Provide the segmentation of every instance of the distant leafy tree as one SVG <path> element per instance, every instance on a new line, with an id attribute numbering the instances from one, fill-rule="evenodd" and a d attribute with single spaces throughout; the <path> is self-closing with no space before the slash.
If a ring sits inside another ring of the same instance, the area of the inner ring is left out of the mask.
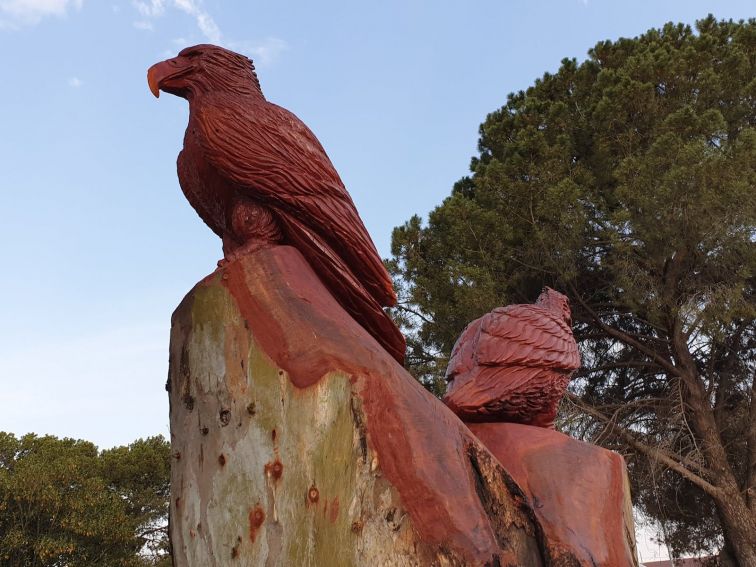
<path id="1" fill-rule="evenodd" d="M 129 445 L 115 448 L 101 452 L 102 474 L 108 484 L 109 489 L 117 493 L 126 505 L 126 515 L 132 522 L 132 531 L 140 551 L 148 565 L 170 566 L 167 526 L 170 492 L 170 444 L 161 436 L 149 438 L 137 440 Z"/>
<path id="2" fill-rule="evenodd" d="M 426 227 L 417 216 L 394 230 L 390 266 L 401 299 L 393 314 L 408 334 L 408 366 L 432 391 L 441 392 L 448 354 L 465 324 L 496 306 L 533 301 L 544 284 L 569 294 L 583 363 L 571 397 L 581 412 L 572 430 L 627 455 L 637 503 L 646 514 L 665 523 L 667 540 L 677 553 L 711 549 L 723 543 L 734 564 L 756 566 L 756 396 L 753 383 L 756 355 L 754 268 L 756 259 L 756 22 L 718 22 L 711 16 L 697 23 L 697 33 L 687 26 L 670 24 L 634 39 L 599 42 L 584 63 L 565 59 L 557 73 L 545 75 L 526 91 L 510 95 L 505 106 L 489 115 L 480 128 L 479 156 L 472 159 L 472 175 L 457 182 L 450 196 L 430 214 Z"/>
<path id="3" fill-rule="evenodd" d="M 100 453 L 91 442 L 30 434 L 19 438 L 0 431 L 0 564 L 9 567 L 140 567 L 168 565 L 166 529 L 169 479 L 169 444 L 161 437 L 140 440 L 127 447 L 121 447 Z"/>

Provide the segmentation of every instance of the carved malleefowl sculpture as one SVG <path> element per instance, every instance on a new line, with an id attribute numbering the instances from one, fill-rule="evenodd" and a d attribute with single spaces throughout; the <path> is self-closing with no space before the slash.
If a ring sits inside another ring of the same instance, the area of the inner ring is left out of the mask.
<path id="1" fill-rule="evenodd" d="M 453 349 L 446 376 L 448 384 L 444 402 L 466 422 L 491 422 L 504 421 L 553 428 L 559 403 L 574 372 L 580 365 L 580 357 L 571 329 L 571 314 L 567 297 L 549 288 L 545 288 L 535 304 L 518 304 L 496 309 L 469 324 L 463 332 Z"/>
<path id="2" fill-rule="evenodd" d="M 184 194 L 205 223 L 222 238 L 225 262 L 277 243 L 292 245 L 300 251 L 340 304 L 399 362 L 403 362 L 405 347 L 404 338 L 382 308 L 396 303 L 391 280 L 338 174 L 314 134 L 291 112 L 267 101 L 261 91 L 252 61 L 242 55 L 211 45 L 199 45 L 182 50 L 177 57 L 156 64 L 148 70 L 148 83 L 155 97 L 162 90 L 189 100 L 190 114 L 183 149 L 178 158 L 178 176 Z"/>

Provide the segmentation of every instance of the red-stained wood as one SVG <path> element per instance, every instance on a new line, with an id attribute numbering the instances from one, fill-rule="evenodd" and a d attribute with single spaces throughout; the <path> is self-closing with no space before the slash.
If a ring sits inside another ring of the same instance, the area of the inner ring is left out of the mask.
<path id="1" fill-rule="evenodd" d="M 157 97 L 160 90 L 188 99 L 190 108 L 189 122 L 178 162 L 179 180 L 184 194 L 205 223 L 222 238 L 225 258 L 230 260 L 260 248 L 283 243 L 297 247 L 342 306 L 382 344 L 397 361 L 403 362 L 405 347 L 404 337 L 381 308 L 397 302 L 391 279 L 340 177 L 314 134 L 291 112 L 267 101 L 263 95 L 252 62 L 243 55 L 212 45 L 199 45 L 182 50 L 177 57 L 155 64 L 148 72 L 149 87 Z"/>
<path id="2" fill-rule="evenodd" d="M 498 308 L 469 324 L 454 346 L 447 371 L 448 386 L 444 401 L 462 420 L 480 422 L 502 421 L 522 423 L 544 427 L 553 427 L 558 406 L 572 374 L 580 365 L 580 357 L 570 326 L 570 311 L 567 297 L 547 287 L 534 305 L 521 304 Z"/>
<path id="3" fill-rule="evenodd" d="M 233 296 L 256 341 L 298 388 L 308 388 L 328 373 L 336 371 L 349 375 L 366 417 L 367 441 L 376 455 L 381 472 L 398 491 L 422 544 L 451 551 L 470 565 L 518 565 L 517 548 L 523 554 L 537 552 L 535 544 L 518 543 L 517 538 L 534 538 L 533 528 L 527 528 L 527 513 L 519 511 L 511 495 L 504 493 L 491 496 L 502 501 L 511 500 L 505 518 L 491 518 L 479 493 L 481 481 L 471 461 L 485 461 L 487 453 L 454 414 L 431 395 L 337 304 L 298 252 L 289 246 L 261 250 L 228 264 L 220 270 L 221 280 Z M 507 490 L 502 479 L 508 478 L 503 468 L 498 470 L 501 493 Z M 509 550 L 499 541 L 510 532 Z M 497 466 L 491 458 L 489 466 Z"/>
<path id="4" fill-rule="evenodd" d="M 525 492 L 544 533 L 550 564 L 559 564 L 565 555 L 574 555 L 580 564 L 589 567 L 596 565 L 618 567 L 637 565 L 634 531 L 627 474 L 623 458 L 617 453 L 576 440 L 553 430 L 512 423 L 469 423 L 469 428 L 495 456 Z"/>
<path id="5" fill-rule="evenodd" d="M 226 565 L 229 557 L 250 565 L 330 564 L 359 565 L 519 566 L 584 565 L 585 545 L 596 558 L 613 557 L 613 539 L 600 548 L 599 536 L 571 516 L 599 516 L 610 528 L 622 514 L 624 502 L 616 501 L 618 475 L 581 481 L 580 467 L 558 443 L 547 443 L 554 431 L 524 427 L 535 435 L 502 436 L 496 427 L 523 427 L 507 424 L 465 425 L 442 403 L 427 392 L 334 299 L 299 251 L 286 245 L 261 249 L 230 262 L 199 283 L 173 314 L 169 382 L 172 444 L 183 456 L 172 465 L 171 538 L 178 567 Z M 500 460 L 513 467 L 510 475 Z M 566 484 L 563 494 L 553 487 Z M 599 565 L 634 565 L 619 562 Z"/>

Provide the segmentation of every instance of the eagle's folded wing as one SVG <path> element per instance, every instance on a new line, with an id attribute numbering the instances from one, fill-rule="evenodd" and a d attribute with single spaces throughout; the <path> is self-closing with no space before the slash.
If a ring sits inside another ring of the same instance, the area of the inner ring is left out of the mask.
<path id="1" fill-rule="evenodd" d="M 295 231 L 300 224 L 309 230 L 296 234 L 294 240 L 313 239 L 308 250 L 320 257 L 307 259 L 314 263 L 340 269 L 345 265 L 380 305 L 394 305 L 396 300 L 391 280 L 362 222 L 350 197 L 321 145 L 309 129 L 295 116 L 281 107 L 263 102 L 259 112 L 241 105 L 230 96 L 202 106 L 197 117 L 202 133 L 203 146 L 207 159 L 218 173 L 236 185 L 241 193 L 272 208 L 283 220 L 284 227 Z M 342 259 L 337 264 L 330 260 L 334 257 Z M 288 223 L 287 217 L 297 221 Z"/>

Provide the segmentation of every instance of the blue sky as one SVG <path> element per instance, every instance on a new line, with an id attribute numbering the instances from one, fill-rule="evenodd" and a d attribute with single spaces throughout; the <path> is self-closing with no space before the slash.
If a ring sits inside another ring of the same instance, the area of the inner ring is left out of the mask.
<path id="1" fill-rule="evenodd" d="M 139 437 L 169 432 L 166 392 L 168 331 L 171 312 L 194 283 L 212 270 L 221 254 L 219 241 L 199 220 L 180 192 L 174 167 L 187 119 L 186 101 L 165 95 L 156 101 L 149 92 L 145 77 L 148 66 L 194 43 L 217 42 L 254 58 L 266 97 L 298 114 L 319 137 L 350 191 L 382 256 L 388 256 L 391 230 L 415 213 L 425 215 L 448 194 L 454 181 L 463 176 L 476 149 L 478 126 L 488 113 L 504 104 L 507 93 L 526 88 L 545 71 L 555 71 L 563 57 L 582 57 L 599 40 L 637 35 L 672 20 L 691 23 L 710 12 L 719 18 L 746 18 L 754 15 L 753 1 L 704 0 L 589 0 L 318 2 L 214 0 L 0 0 L 0 59 L 4 77 L 0 91 L 0 266 L 0 431 L 45 433 L 89 439 L 103 447 L 128 443 Z"/>
<path id="2" fill-rule="evenodd" d="M 247 53 L 256 61 L 265 96 L 299 115 L 319 137 L 347 186 L 381 254 L 388 256 L 391 230 L 415 213 L 424 215 L 448 194 L 454 181 L 465 174 L 477 142 L 477 128 L 487 113 L 502 105 L 508 92 L 525 88 L 544 72 L 556 70 L 562 57 L 584 58 L 588 48 L 601 39 L 633 36 L 669 20 L 691 22 L 711 12 L 722 19 L 753 16 L 753 3 L 729 1 L 610 2 L 594 0 L 429 2 L 259 2 L 195 0 L 0 0 L 0 59 L 5 78 L 0 93 L 0 164 L 0 244 L 2 313 L 0 335 L 0 430 L 46 433 L 88 438 L 103 446 L 126 443 L 140 436 L 167 432 L 166 378 L 168 329 L 171 311 L 194 283 L 212 270 L 221 254 L 219 241 L 200 221 L 181 194 L 174 167 L 187 119 L 187 102 L 168 95 L 154 100 L 145 83 L 146 68 L 191 44 L 213 41 Z"/>
<path id="3" fill-rule="evenodd" d="M 212 270 L 221 254 L 219 241 L 200 221 L 181 194 L 174 167 L 187 119 L 186 101 L 166 95 L 154 100 L 144 79 L 148 66 L 198 42 L 220 43 L 253 57 L 267 98 L 293 111 L 315 131 L 338 169 L 382 255 L 388 256 L 391 230 L 415 213 L 425 215 L 448 194 L 454 181 L 466 173 L 477 142 L 477 127 L 487 114 L 503 104 L 508 92 L 525 88 L 546 71 L 555 71 L 563 57 L 582 57 L 599 40 L 636 35 L 670 21 L 692 22 L 710 12 L 720 19 L 753 17 L 754 2 L 689 0 L 614 2 L 594 0 L 511 1 L 263 2 L 227 0 L 0 0 L 0 58 L 4 77 L 0 94 L 0 258 L 3 272 L 0 281 L 0 429 L 22 434 L 29 431 L 85 438 L 105 447 L 168 431 L 166 392 L 168 328 L 171 312 L 194 283 Z"/>

